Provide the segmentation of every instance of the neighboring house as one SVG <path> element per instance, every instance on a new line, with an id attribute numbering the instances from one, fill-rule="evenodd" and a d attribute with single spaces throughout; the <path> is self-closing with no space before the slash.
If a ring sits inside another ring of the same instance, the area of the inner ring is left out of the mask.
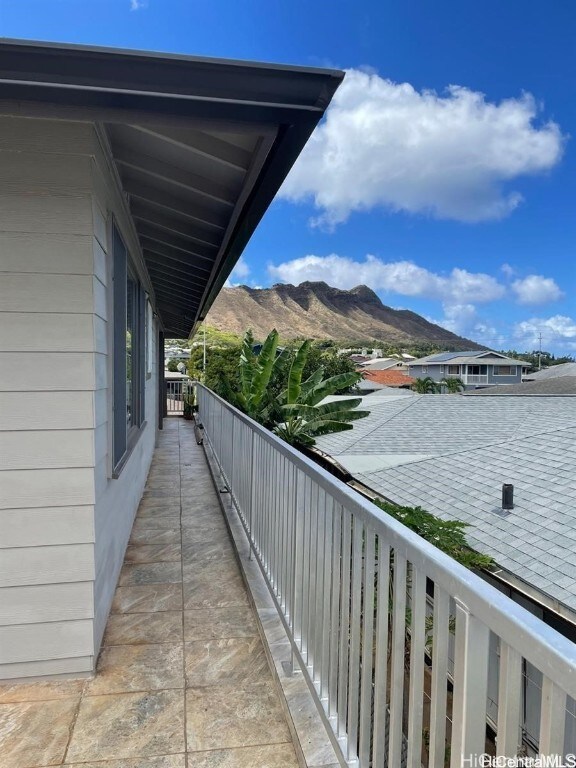
<path id="1" fill-rule="evenodd" d="M 8 41 L 0 42 L 0 273 L 0 679 L 92 672 L 166 405 L 163 375 L 164 338 L 187 338 L 202 320 L 285 177 L 323 113 L 343 76 L 340 72 L 64 45 Z"/>
<path id="2" fill-rule="evenodd" d="M 383 358 L 379 358 L 371 359 L 361 363 L 362 367 L 367 370 L 388 370 L 386 369 L 401 367 L 404 363 L 396 358 Z"/>
<path id="3" fill-rule="evenodd" d="M 523 372 L 529 368 L 528 362 L 507 357 L 499 353 L 486 350 L 478 351 L 452 352 L 442 352 L 408 362 L 409 374 L 415 378 L 424 378 L 428 376 L 438 382 L 445 378 L 460 378 L 466 387 L 471 387 L 495 385 L 505 385 L 521 383 Z"/>
<path id="4" fill-rule="evenodd" d="M 362 404 L 371 414 L 355 424 L 354 430 L 318 438 L 318 448 L 341 464 L 363 488 L 400 505 L 419 506 L 443 519 L 458 519 L 468 524 L 466 539 L 475 550 L 492 556 L 498 567 L 486 578 L 541 619 L 576 642 L 576 402 L 573 396 L 435 397 L 411 394 L 393 399 L 375 393 L 364 398 Z M 527 744 L 538 744 L 540 675 L 528 664 L 525 673 L 525 727 Z M 490 680 L 488 713 L 494 721 L 498 668 L 493 662 Z M 501 492 L 503 482 L 514 485 L 514 510 L 502 511 Z M 570 739 L 576 739 L 575 703 L 571 702 L 567 726 Z M 494 646 L 493 659 L 498 655 Z"/>

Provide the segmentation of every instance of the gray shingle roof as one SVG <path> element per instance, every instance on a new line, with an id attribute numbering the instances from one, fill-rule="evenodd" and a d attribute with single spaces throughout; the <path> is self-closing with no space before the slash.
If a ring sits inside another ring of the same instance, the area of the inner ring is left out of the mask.
<path id="1" fill-rule="evenodd" d="M 568 376 L 576 376 L 576 362 L 574 363 L 565 363 L 550 367 L 527 375 L 526 379 L 537 381 L 546 379 L 550 379 Z"/>
<path id="2" fill-rule="evenodd" d="M 370 407 L 372 415 L 356 423 L 352 431 L 319 438 L 318 447 L 349 468 L 357 479 L 389 499 L 405 505 L 419 505 L 442 518 L 462 520 L 470 525 L 466 536 L 473 547 L 493 557 L 501 567 L 530 583 L 536 588 L 576 610 L 576 400 L 572 397 L 462 397 L 450 395 L 421 395 L 398 400 L 365 398 L 363 407 Z M 501 510 L 501 487 L 504 482 L 514 484 L 515 508 L 507 514 Z"/>

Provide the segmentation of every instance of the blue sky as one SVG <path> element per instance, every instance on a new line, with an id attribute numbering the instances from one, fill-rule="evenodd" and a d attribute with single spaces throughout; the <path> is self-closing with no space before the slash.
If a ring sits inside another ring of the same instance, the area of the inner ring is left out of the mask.
<path id="1" fill-rule="evenodd" d="M 493 347 L 537 348 L 540 332 L 544 349 L 576 355 L 575 253 L 576 237 L 576 52 L 576 4 L 559 0 L 486 0 L 474 3 L 451 0 L 358 1 L 246 0 L 239 2 L 191 0 L 0 0 L 0 35 L 342 68 L 349 72 L 328 113 L 245 252 L 231 280 L 256 286 L 321 279 L 347 289 L 363 281 L 375 289 L 386 304 L 413 310 L 457 332 Z"/>

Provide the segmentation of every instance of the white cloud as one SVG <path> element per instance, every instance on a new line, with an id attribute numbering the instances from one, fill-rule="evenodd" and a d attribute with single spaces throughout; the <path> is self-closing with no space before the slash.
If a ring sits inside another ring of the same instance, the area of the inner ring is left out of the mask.
<path id="1" fill-rule="evenodd" d="M 510 278 L 516 274 L 516 269 L 507 263 L 503 263 L 500 269 L 503 273 L 508 277 Z"/>
<path id="2" fill-rule="evenodd" d="M 558 300 L 564 295 L 555 281 L 551 278 L 546 278 L 540 275 L 530 275 L 525 278 L 516 280 L 512 284 L 512 288 L 515 293 L 520 304 L 538 305 Z"/>
<path id="3" fill-rule="evenodd" d="M 133 11 L 137 11 L 141 9 L 145 8 L 149 5 L 148 4 L 147 0 L 130 0 L 130 10 Z"/>
<path id="4" fill-rule="evenodd" d="M 335 94 L 325 120 L 315 131 L 281 190 L 281 196 L 295 202 L 312 199 L 320 214 L 314 223 L 330 228 L 346 220 L 351 213 L 381 207 L 394 211 L 429 214 L 437 218 L 471 222 L 501 218 L 510 214 L 523 199 L 518 191 L 508 189 L 507 184 L 521 176 L 543 172 L 552 168 L 561 158 L 564 140 L 558 125 L 551 121 L 543 125 L 534 125 L 539 109 L 530 93 L 496 103 L 488 102 L 483 94 L 458 86 L 450 86 L 444 96 L 430 90 L 419 92 L 407 83 L 399 84 L 365 71 L 349 70 L 343 83 Z"/>
<path id="5" fill-rule="evenodd" d="M 240 257 L 233 270 L 231 276 L 238 278 L 243 278 L 247 277 L 250 273 L 250 267 L 246 262 L 243 257 Z"/>
<path id="6" fill-rule="evenodd" d="M 496 300 L 504 296 L 505 288 L 494 277 L 481 273 L 473 273 L 457 268 L 445 275 L 437 274 L 408 261 L 385 262 L 372 255 L 367 255 L 364 261 L 360 262 L 335 254 L 323 257 L 310 255 L 277 265 L 269 265 L 268 270 L 272 278 L 279 281 L 298 284 L 304 281 L 318 281 L 323 280 L 336 287 L 349 289 L 359 284 L 365 284 L 376 290 L 410 296 L 441 300 L 449 304 L 483 303 Z"/>
<path id="7" fill-rule="evenodd" d="M 501 333 L 487 320 L 479 316 L 477 309 L 473 304 L 445 304 L 443 306 L 444 316 L 440 319 L 428 317 L 426 319 L 456 334 L 463 336 L 490 347 L 502 347 L 505 342 L 505 336 Z"/>
<path id="8" fill-rule="evenodd" d="M 223 287 L 237 287 L 243 283 L 250 273 L 250 268 L 242 256 L 240 258 L 225 283 Z"/>
<path id="9" fill-rule="evenodd" d="M 542 347 L 545 349 L 550 347 L 555 348 L 576 349 L 576 319 L 558 314 L 548 318 L 534 318 L 518 323 L 514 327 L 514 336 L 520 344 L 528 348 L 538 349 L 540 333 L 542 336 Z"/>

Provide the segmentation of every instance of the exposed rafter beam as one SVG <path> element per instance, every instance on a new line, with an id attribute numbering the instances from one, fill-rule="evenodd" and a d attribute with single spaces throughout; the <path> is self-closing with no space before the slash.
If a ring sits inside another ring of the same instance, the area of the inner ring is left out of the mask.
<path id="1" fill-rule="evenodd" d="M 182 169 L 152 157 L 115 144 L 114 149 L 114 157 L 116 162 L 127 168 L 135 170 L 146 175 L 205 198 L 223 206 L 233 207 L 238 196 L 225 187 L 204 177 Z"/>
<path id="2" fill-rule="evenodd" d="M 151 206 L 146 205 L 145 201 L 139 200 L 133 198 L 131 202 L 131 210 L 133 218 L 177 236 L 185 238 L 198 245 L 198 255 L 205 253 L 213 258 L 220 246 L 222 238 L 222 233 L 202 228 L 197 224 L 173 217 Z"/>
<path id="3" fill-rule="evenodd" d="M 211 249 L 205 248 L 199 244 L 189 240 L 176 236 L 165 230 L 141 219 L 137 219 L 137 224 L 139 237 L 143 240 L 161 244 L 177 252 L 182 252 L 179 257 L 188 262 L 192 260 L 202 262 L 209 265 L 213 264 L 215 256 L 215 251 Z"/>
<path id="4" fill-rule="evenodd" d="M 186 128 L 182 129 L 176 126 L 172 128 L 163 128 L 161 133 L 138 124 L 133 127 L 159 140 L 168 142 L 180 148 L 218 162 L 237 171 L 244 172 L 248 169 L 251 161 L 251 153 L 243 149 L 201 131 Z"/>
<path id="5" fill-rule="evenodd" d="M 146 261 L 160 268 L 166 268 L 171 274 L 174 273 L 181 275 L 182 279 L 194 279 L 203 283 L 209 279 L 207 273 L 200 273 L 196 270 L 185 263 L 177 260 L 168 259 L 153 252 L 144 249 L 143 253 Z"/>
<path id="6" fill-rule="evenodd" d="M 213 260 L 209 261 L 195 258 L 192 254 L 171 247 L 145 237 L 140 238 L 142 248 L 158 255 L 169 259 L 173 259 L 179 262 L 190 266 L 200 272 L 205 273 L 205 278 L 209 275 L 213 266 Z"/>
<path id="7" fill-rule="evenodd" d="M 200 294 L 198 293 L 197 289 L 191 286 L 182 286 L 178 280 L 174 281 L 160 271 L 154 269 L 150 266 L 149 270 L 155 289 L 164 289 L 169 292 L 174 296 L 179 296 L 189 304 L 194 303 L 198 303 Z"/>
<path id="8" fill-rule="evenodd" d="M 145 201 L 155 207 L 159 207 L 179 216 L 198 222 L 205 227 L 220 231 L 225 229 L 227 215 L 219 214 L 213 209 L 194 202 L 188 202 L 182 198 L 162 192 L 154 187 L 143 184 L 129 177 L 122 177 L 123 188 L 132 196 Z"/>

